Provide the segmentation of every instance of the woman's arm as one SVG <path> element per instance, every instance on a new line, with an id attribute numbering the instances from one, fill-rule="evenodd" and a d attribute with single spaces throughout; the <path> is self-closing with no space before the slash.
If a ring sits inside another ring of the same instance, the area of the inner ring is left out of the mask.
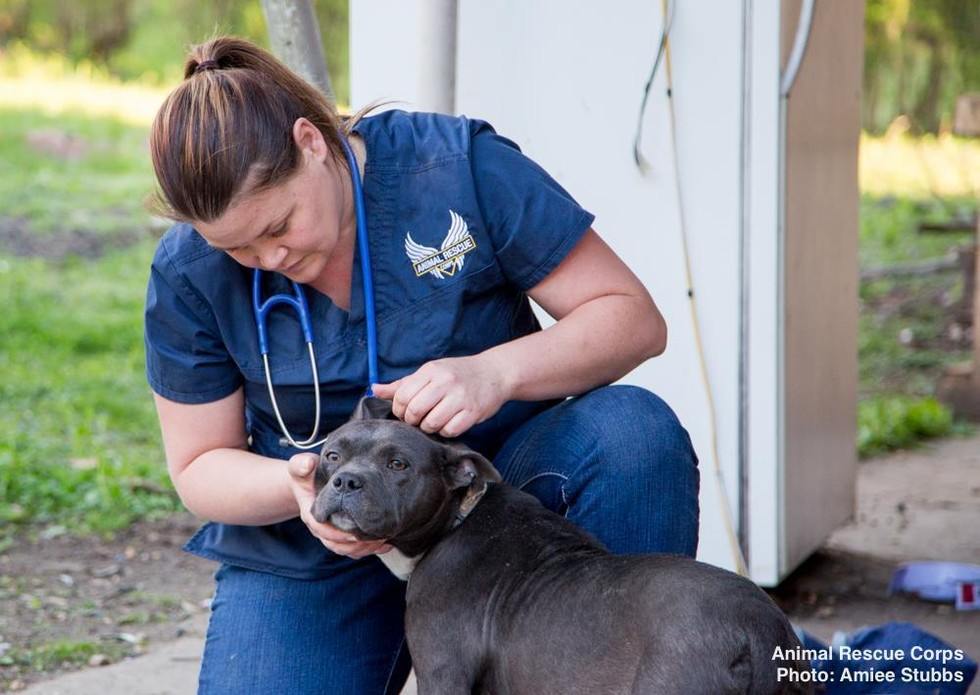
<path id="1" fill-rule="evenodd" d="M 311 517 L 310 510 L 314 498 L 313 475 L 318 456 L 312 453 L 297 454 L 288 461 L 264 457 L 247 451 L 244 423 L 244 397 L 242 388 L 227 397 L 212 403 L 193 405 L 178 403 L 154 394 L 170 477 L 184 505 L 197 516 L 209 520 L 238 525 L 263 525 L 275 523 L 299 516 L 329 550 L 355 558 L 387 550 L 389 546 L 377 541 L 362 542 L 328 524 L 320 524 Z"/>
<path id="2" fill-rule="evenodd" d="M 198 517 L 229 524 L 258 525 L 276 523 L 298 515 L 297 503 L 290 491 L 285 461 L 267 458 L 248 452 L 244 424 L 244 392 L 240 387 L 236 392 L 218 401 L 193 405 L 178 403 L 154 394 L 170 477 L 184 505 Z"/>
<path id="3" fill-rule="evenodd" d="M 558 322 L 548 328 L 487 350 L 482 357 L 496 363 L 497 369 L 505 378 L 505 388 L 511 400 L 541 400 L 578 394 L 620 378 L 647 359 L 662 353 L 666 347 L 667 329 L 665 321 L 645 287 L 591 228 L 558 267 L 527 294 Z"/>
<path id="4" fill-rule="evenodd" d="M 558 321 L 548 329 L 505 343 L 471 357 L 439 359 L 426 364 L 412 374 L 389 384 L 375 385 L 374 390 L 379 397 L 392 399 L 394 413 L 406 422 L 448 437 L 458 436 L 474 425 L 494 415 L 507 400 L 537 400 L 574 395 L 616 380 L 647 359 L 665 351 L 667 331 L 665 321 L 643 284 L 591 228 L 556 269 L 527 293 Z"/>

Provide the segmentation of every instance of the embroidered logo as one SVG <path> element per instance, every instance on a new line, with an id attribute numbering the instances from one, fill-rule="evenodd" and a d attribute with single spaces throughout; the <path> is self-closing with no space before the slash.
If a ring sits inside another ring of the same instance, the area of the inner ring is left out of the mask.
<path id="1" fill-rule="evenodd" d="M 476 242 L 469 233 L 468 226 L 461 216 L 450 209 L 450 227 L 439 249 L 420 245 L 412 239 L 410 232 L 406 234 L 405 245 L 406 254 L 412 263 L 417 277 L 430 273 L 437 278 L 442 279 L 446 276 L 453 276 L 457 269 L 462 269 L 466 253 L 476 248 Z"/>

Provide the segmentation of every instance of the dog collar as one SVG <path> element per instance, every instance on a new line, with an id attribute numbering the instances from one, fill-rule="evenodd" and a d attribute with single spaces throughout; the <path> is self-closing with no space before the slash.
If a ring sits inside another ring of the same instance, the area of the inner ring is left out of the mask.
<path id="1" fill-rule="evenodd" d="M 410 581 L 411 575 L 424 553 L 413 557 L 409 557 L 395 547 L 391 550 L 378 556 L 379 558 L 397 578 L 403 581 Z M 464 497 L 456 514 L 450 530 L 457 528 L 473 510 L 487 491 L 487 484 L 485 481 L 481 488 L 477 490 L 470 488 Z"/>

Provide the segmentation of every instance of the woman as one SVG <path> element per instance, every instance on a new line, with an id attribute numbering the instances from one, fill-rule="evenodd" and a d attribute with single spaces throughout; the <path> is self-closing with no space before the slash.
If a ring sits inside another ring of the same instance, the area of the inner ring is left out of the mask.
<path id="1" fill-rule="evenodd" d="M 696 459 L 687 434 L 661 399 L 638 388 L 605 386 L 666 347 L 666 324 L 641 283 L 590 227 L 593 217 L 513 144 L 480 120 L 395 111 L 341 120 L 330 103 L 266 52 L 240 39 L 218 38 L 192 50 L 183 81 L 164 102 L 152 126 L 151 151 L 165 212 L 179 222 L 162 238 L 153 262 L 146 307 L 147 375 L 155 396 L 170 475 L 186 507 L 209 522 L 188 542 L 187 550 L 220 562 L 199 685 L 201 693 L 398 693 L 410 666 L 402 629 L 404 588 L 374 556 L 389 549 L 383 542 L 362 542 L 309 516 L 315 455 L 292 445 L 313 430 L 316 408 L 309 354 L 295 312 L 280 307 L 268 315 L 269 358 L 276 403 L 269 396 L 252 304 L 253 269 L 260 269 L 261 295 L 292 292 L 290 281 L 301 283 L 309 309 L 322 406 L 318 431 L 324 434 L 344 422 L 369 384 L 365 355 L 365 303 L 357 239 L 355 177 L 361 178 L 376 307 L 380 379 L 374 395 L 392 400 L 396 416 L 429 432 L 458 438 L 493 459 L 503 477 L 594 534 L 613 551 L 696 553 L 698 516 Z M 528 297 L 558 321 L 541 331 Z M 359 171 L 347 166 L 347 144 Z"/>

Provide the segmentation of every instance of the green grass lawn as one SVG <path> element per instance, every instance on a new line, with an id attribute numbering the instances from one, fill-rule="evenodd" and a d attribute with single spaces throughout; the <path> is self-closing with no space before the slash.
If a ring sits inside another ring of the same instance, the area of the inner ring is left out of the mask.
<path id="1" fill-rule="evenodd" d="M 147 277 L 154 246 L 144 200 L 152 190 L 153 178 L 146 146 L 147 128 L 114 116 L 51 112 L 44 107 L 0 107 L 0 229 L 15 223 L 41 242 L 42 258 L 0 253 L 0 296 L 5 297 L 0 318 L 0 403 L 0 547 L 20 528 L 51 534 L 67 532 L 110 532 L 140 518 L 172 512 L 180 507 L 166 473 L 157 422 L 143 372 L 142 311 Z M 71 254 L 66 235 L 126 241 L 96 259 L 85 259 Z"/>
<path id="2" fill-rule="evenodd" d="M 0 150 L 0 204 L 4 217 L 29 219 L 31 232 L 41 234 L 56 231 L 81 230 L 94 233 L 117 233 L 147 228 L 148 215 L 144 208 L 145 198 L 154 185 L 146 141 L 147 127 L 128 124 L 116 118 L 70 114 L 50 114 L 38 108 L 0 108 L 0 130 L 3 134 Z"/>
<path id="3" fill-rule="evenodd" d="M 5 413 L 0 422 L 0 522 L 8 533 L 21 523 L 44 524 L 48 533 L 108 531 L 125 526 L 135 519 L 180 508 L 166 474 L 158 428 L 149 391 L 144 378 L 141 317 L 145 286 L 153 245 L 150 239 L 125 250 L 114 252 L 97 261 L 71 259 L 61 262 L 0 256 L 0 295 L 7 298 L 0 316 L 0 397 Z"/>

